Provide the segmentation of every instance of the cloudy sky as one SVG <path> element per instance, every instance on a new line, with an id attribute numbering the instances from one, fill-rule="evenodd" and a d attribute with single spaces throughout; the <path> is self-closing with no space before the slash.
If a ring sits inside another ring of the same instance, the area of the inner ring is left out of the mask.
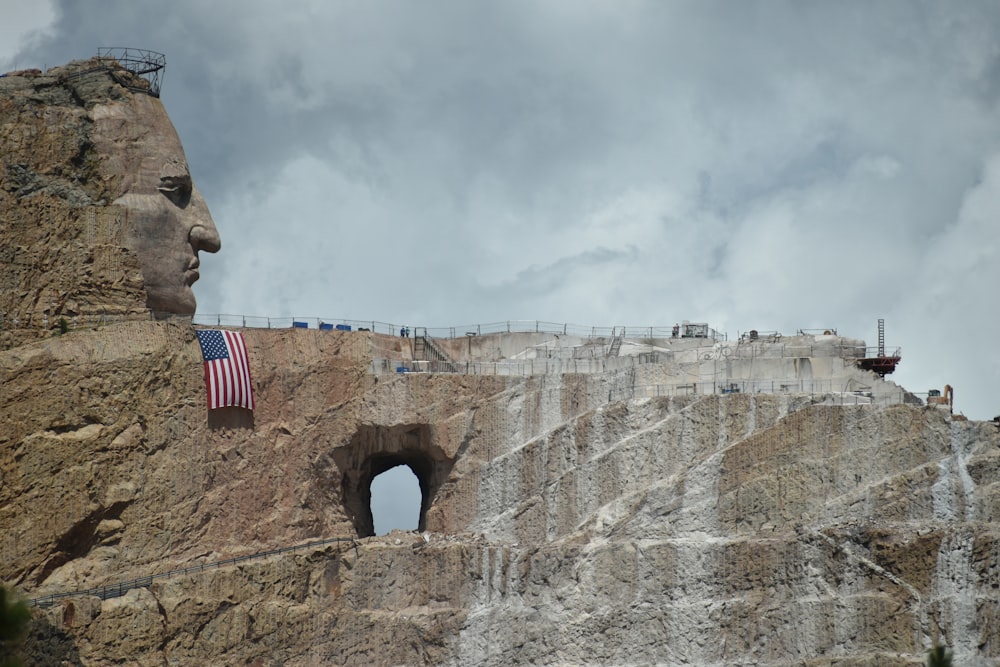
<path id="1" fill-rule="evenodd" d="M 850 2 L 580 0 L 300 2 L 174 0 L 169 3 L 140 0 L 0 0 L 0 69 L 52 66 L 93 55 L 100 46 L 137 46 L 167 54 L 162 96 L 224 241 L 220 255 L 203 255 L 198 312 L 363 319 L 432 327 L 521 319 L 603 326 L 668 326 L 679 320 L 704 321 L 725 332 L 832 327 L 876 345 L 877 318 L 886 319 L 886 344 L 902 346 L 903 360 L 893 379 L 918 393 L 950 383 L 956 388 L 956 411 L 984 420 L 1000 413 L 1000 87 L 1000 2 Z"/>

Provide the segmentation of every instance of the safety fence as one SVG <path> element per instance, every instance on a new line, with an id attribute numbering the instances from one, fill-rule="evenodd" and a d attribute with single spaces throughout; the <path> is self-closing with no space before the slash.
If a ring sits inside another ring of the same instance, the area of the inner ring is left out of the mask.
<path id="1" fill-rule="evenodd" d="M 51 316 L 39 314 L 19 316 L 0 312 L 0 330 L 23 329 L 54 329 L 62 323 L 70 330 L 96 327 L 123 321 L 171 320 L 191 323 L 198 326 L 242 328 L 290 329 L 295 328 L 352 331 L 365 331 L 394 336 L 423 336 L 435 338 L 458 338 L 510 333 L 545 333 L 590 338 L 612 339 L 617 337 L 652 345 L 667 339 L 704 339 L 716 342 L 729 340 L 729 335 L 707 325 L 684 323 L 677 332 L 675 326 L 593 326 L 537 320 L 511 320 L 440 327 L 418 326 L 370 320 L 309 316 L 284 316 L 278 317 L 240 314 L 196 314 L 192 316 L 149 311 L 124 313 L 92 313 L 69 316 Z M 752 343 L 781 343 L 784 337 L 778 332 L 754 332 L 753 337 L 747 332 L 740 332 L 728 348 L 741 350 L 740 354 L 752 354 L 753 349 L 762 349 Z M 877 356 L 877 349 L 860 346 L 846 346 L 857 350 L 852 356 Z M 798 329 L 797 335 L 837 334 L 834 329 Z M 829 343 L 817 343 L 811 348 L 821 350 L 837 347 Z M 900 356 L 897 347 L 886 350 L 884 356 Z M 778 356 L 794 356 L 790 350 Z M 812 354 L 802 354 L 798 356 L 817 356 Z"/>
<path id="2" fill-rule="evenodd" d="M 919 395 L 900 389 L 878 392 L 867 389 L 852 390 L 831 388 L 832 382 L 808 381 L 753 381 L 721 382 L 699 382 L 668 384 L 642 384 L 627 388 L 618 388 L 608 393 L 608 402 L 658 397 L 727 395 L 750 394 L 809 396 L 812 402 L 826 405 L 887 407 L 894 405 L 925 405 Z"/>
<path id="3" fill-rule="evenodd" d="M 901 358 L 901 348 L 897 347 L 891 348 L 865 347 L 863 354 L 863 358 Z"/>
<path id="4" fill-rule="evenodd" d="M 48 316 L 47 314 L 18 316 L 0 313 L 0 330 L 50 330 L 61 329 L 67 331 L 97 328 L 101 326 L 123 322 L 150 321 L 158 319 L 152 311 L 136 311 L 127 313 L 114 313 L 100 312 L 86 313 L 68 316 Z M 187 316 L 184 320 L 191 320 Z"/>
<path id="5" fill-rule="evenodd" d="M 843 383 L 831 380 L 791 380 L 727 380 L 723 382 L 705 381 L 685 383 L 636 385 L 633 389 L 631 398 L 644 398 L 660 396 L 710 395 L 729 394 L 792 394 L 807 395 L 824 402 L 841 405 L 869 405 L 924 404 L 917 395 L 895 387 L 888 391 L 873 391 L 872 387 L 851 388 Z"/>
<path id="6" fill-rule="evenodd" d="M 759 359 L 836 357 L 846 359 L 859 359 L 867 357 L 872 348 L 867 348 L 862 344 L 846 344 L 842 341 L 808 344 L 790 341 L 759 344 L 767 341 L 741 342 L 702 351 L 702 360 L 721 359 Z M 893 353 L 898 357 L 900 349 L 895 347 Z"/>
<path id="7" fill-rule="evenodd" d="M 829 401 L 838 404 L 871 404 L 888 405 L 904 403 L 924 404 L 918 395 L 893 385 L 864 385 L 851 378 L 829 379 L 735 379 L 719 377 L 707 379 L 671 383 L 630 384 L 613 390 L 608 397 L 608 402 L 656 396 L 702 396 L 718 394 L 806 394 L 816 397 L 829 397 Z M 450 362 L 374 359 L 369 369 L 375 375 L 438 373 L 453 373 L 473 375 L 523 377 L 551 375 L 594 374 L 634 371 L 655 360 L 655 354 L 630 357 L 609 357 L 601 359 L 537 359 L 491 362 Z"/>
<path id="8" fill-rule="evenodd" d="M 610 357 L 551 359 L 547 358 L 488 362 L 463 362 L 441 361 L 399 360 L 380 358 L 373 359 L 370 365 L 370 369 L 373 375 L 383 375 L 395 373 L 448 373 L 464 375 L 486 375 L 526 377 L 540 375 L 579 374 L 595 374 L 630 369 L 647 361 L 634 356 Z"/>
<path id="9" fill-rule="evenodd" d="M 359 330 L 391 335 L 422 336 L 437 338 L 458 338 L 506 333 L 548 333 L 586 338 L 624 336 L 630 338 L 643 339 L 670 338 L 673 334 L 673 326 L 619 326 L 603 327 L 532 320 L 513 320 L 452 326 L 433 327 L 391 323 L 372 320 L 345 319 L 309 316 L 276 317 L 220 314 L 196 314 L 193 318 L 193 323 L 200 326 L 222 326 L 246 328 L 290 328 Z M 705 325 L 703 338 L 715 340 L 726 340 L 728 335 Z"/>
<path id="10" fill-rule="evenodd" d="M 48 607 L 61 600 L 73 597 L 97 597 L 103 600 L 122 596 L 132 589 L 149 587 L 156 579 L 162 579 L 215 569 L 240 563 L 261 559 L 280 554 L 320 547 L 335 543 L 356 542 L 354 538 L 336 537 L 285 547 L 260 552 L 168 571 L 99 587 L 47 595 L 28 600 L 31 606 Z"/>

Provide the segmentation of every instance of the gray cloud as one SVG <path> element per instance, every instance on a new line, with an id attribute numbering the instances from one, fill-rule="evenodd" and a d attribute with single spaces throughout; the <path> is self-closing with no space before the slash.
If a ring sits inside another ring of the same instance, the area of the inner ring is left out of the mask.
<path id="1" fill-rule="evenodd" d="M 1000 7 L 994 3 L 560 2 L 302 3 L 288 10 L 263 1 L 232 2 L 96 0 L 87 4 L 61 0 L 52 29 L 16 55 L 21 66 L 59 63 L 91 55 L 99 45 L 131 44 L 167 53 L 163 97 L 223 237 L 223 253 L 203 259 L 202 281 L 196 286 L 200 312 L 333 316 L 432 326 L 527 318 L 598 325 L 669 325 L 680 319 L 705 320 L 728 332 L 837 326 L 841 333 L 874 339 L 877 317 L 886 317 L 889 342 L 904 346 L 898 380 L 918 392 L 949 382 L 957 387 L 958 408 L 980 419 L 1000 413 L 1000 352 L 973 342 L 997 329 L 997 156 L 1000 152 Z"/>

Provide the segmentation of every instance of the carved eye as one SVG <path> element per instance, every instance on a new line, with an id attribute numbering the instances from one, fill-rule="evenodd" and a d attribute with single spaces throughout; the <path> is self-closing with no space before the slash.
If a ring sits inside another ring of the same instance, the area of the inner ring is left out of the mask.
<path id="1" fill-rule="evenodd" d="M 186 206 L 189 202 L 192 190 L 192 185 L 189 177 L 183 176 L 178 177 L 164 177 L 160 179 L 160 184 L 157 189 L 162 193 L 176 205 L 180 207 Z"/>

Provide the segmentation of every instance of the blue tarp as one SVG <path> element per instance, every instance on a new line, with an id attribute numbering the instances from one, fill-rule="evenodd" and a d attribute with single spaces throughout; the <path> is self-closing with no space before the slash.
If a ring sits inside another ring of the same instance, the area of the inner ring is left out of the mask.
<path id="1" fill-rule="evenodd" d="M 321 331 L 322 330 L 327 330 L 325 331 L 333 330 L 334 326 L 330 323 L 320 323 L 319 327 Z"/>
<path id="2" fill-rule="evenodd" d="M 336 329 L 340 331 L 351 331 L 351 325 L 339 324 L 337 326 L 336 324 Z"/>
<path id="3" fill-rule="evenodd" d="M 308 323 L 306 322 L 293 321 L 293 327 L 298 328 L 308 328 Z"/>

